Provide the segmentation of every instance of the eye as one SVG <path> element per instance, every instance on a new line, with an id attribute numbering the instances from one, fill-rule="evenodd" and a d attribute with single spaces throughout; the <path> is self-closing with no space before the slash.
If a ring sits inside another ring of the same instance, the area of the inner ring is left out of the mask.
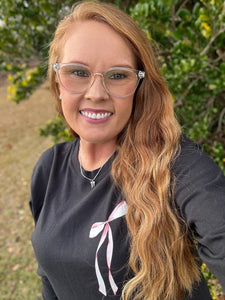
<path id="1" fill-rule="evenodd" d="M 60 73 L 62 76 L 78 78 L 86 78 L 91 76 L 89 70 L 80 66 L 68 65 L 64 65 L 61 69 L 61 73 Z"/>
<path id="2" fill-rule="evenodd" d="M 110 79 L 119 80 L 126 78 L 126 74 L 122 72 L 118 71 L 120 72 L 117 71 L 115 72 L 110 73 L 112 72 L 109 73 L 107 77 Z"/>
<path id="3" fill-rule="evenodd" d="M 86 70 L 82 70 L 77 69 L 73 70 L 70 72 L 78 77 L 89 77 L 89 72 Z"/>

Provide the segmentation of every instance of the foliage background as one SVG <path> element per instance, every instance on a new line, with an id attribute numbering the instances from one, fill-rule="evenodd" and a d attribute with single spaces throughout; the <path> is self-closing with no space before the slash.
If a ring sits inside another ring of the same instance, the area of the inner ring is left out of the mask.
<path id="1" fill-rule="evenodd" d="M 225 173 L 225 64 L 225 2 L 221 0 L 144 0 L 134 1 L 130 0 L 118 1 L 104 1 L 114 3 L 129 13 L 147 34 L 153 45 L 161 66 L 162 72 L 169 86 L 174 98 L 174 105 L 177 117 L 183 128 L 184 133 L 197 142 L 203 145 L 206 150 Z M 48 45 L 52 38 L 57 24 L 69 11 L 74 1 L 68 0 L 35 0 L 31 1 L 23 0 L 1 0 L 0 13 L 0 71 L 8 74 L 9 87 L 8 95 L 11 100 L 17 103 L 27 98 L 46 78 Z M 40 134 L 46 136 L 52 136 L 54 142 L 61 140 L 69 140 L 71 137 L 62 120 L 58 117 L 49 122 L 40 130 Z M 219 296 L 212 274 L 203 266 L 204 272 L 215 298 Z"/>
<path id="2" fill-rule="evenodd" d="M 185 133 L 194 140 L 204 145 L 206 150 L 225 172 L 225 155 L 224 151 L 225 137 L 225 6 L 224 0 L 144 0 L 134 1 L 130 0 L 122 1 L 107 1 L 113 2 L 128 12 L 143 29 L 152 41 L 161 65 L 162 72 L 173 94 L 176 113 Z M 69 11 L 74 1 L 68 0 L 61 1 L 53 0 L 35 0 L 31 2 L 24 0 L 2 0 L 0 8 L 0 32 L 1 36 L 0 55 L 0 69 L 9 72 L 9 97 L 17 103 L 29 96 L 36 87 L 45 79 L 48 44 L 52 37 L 57 24 Z M 57 118 L 40 131 L 42 135 L 52 135 L 55 141 L 63 137 L 68 138 L 68 133 L 62 121 Z"/>

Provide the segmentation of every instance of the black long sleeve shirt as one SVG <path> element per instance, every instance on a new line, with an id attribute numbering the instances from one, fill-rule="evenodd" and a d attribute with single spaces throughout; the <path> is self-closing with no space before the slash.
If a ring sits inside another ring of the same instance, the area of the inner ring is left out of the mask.
<path id="1" fill-rule="evenodd" d="M 38 274 L 42 277 L 43 291 L 43 299 L 48 300 L 75 300 L 120 299 L 122 289 L 124 282 L 127 278 L 127 264 L 129 257 L 129 243 L 125 219 L 126 203 L 114 185 L 110 177 L 111 164 L 115 156 L 114 154 L 103 167 L 96 179 L 96 186 L 92 189 L 88 180 L 81 176 L 78 158 L 79 138 L 74 141 L 55 145 L 43 154 L 36 165 L 32 177 L 30 205 L 35 222 L 35 229 L 32 235 L 32 243 L 38 263 Z M 198 254 L 220 281 L 225 291 L 225 178 L 221 171 L 211 159 L 195 144 L 184 137 L 181 143 L 181 152 L 173 167 L 173 171 L 176 177 L 175 200 L 183 217 L 191 228 L 198 242 Z M 210 296 L 203 277 L 201 282 L 195 288 L 192 296 L 187 296 L 184 300 L 211 300 Z M 93 178 L 98 170 L 91 172 L 84 171 L 87 177 Z"/>

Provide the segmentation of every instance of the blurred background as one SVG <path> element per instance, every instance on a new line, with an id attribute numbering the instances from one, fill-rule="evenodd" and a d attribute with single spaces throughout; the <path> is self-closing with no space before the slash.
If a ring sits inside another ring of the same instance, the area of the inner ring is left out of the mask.
<path id="1" fill-rule="evenodd" d="M 0 7 L 0 144 L 0 300 L 36 300 L 41 299 L 41 288 L 40 281 L 36 273 L 37 266 L 30 242 L 30 236 L 34 226 L 29 207 L 30 179 L 34 165 L 42 152 L 56 142 L 72 139 L 62 120 L 56 115 L 47 80 L 48 45 L 52 38 L 58 22 L 69 12 L 71 7 L 77 1 L 65 0 L 1 0 Z M 106 1 L 113 3 L 131 15 L 146 33 L 151 41 L 159 60 L 162 74 L 167 82 L 173 95 L 176 114 L 185 134 L 196 142 L 200 143 L 225 173 L 225 0 L 142 0 L 136 1 L 128 0 Z M 202 269 L 214 300 L 220 300 L 225 299 L 218 281 L 203 264 Z"/>

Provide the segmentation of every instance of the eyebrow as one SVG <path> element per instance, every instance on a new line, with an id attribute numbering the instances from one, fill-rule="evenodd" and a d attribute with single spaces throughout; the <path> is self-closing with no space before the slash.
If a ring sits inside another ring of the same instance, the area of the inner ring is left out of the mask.
<path id="1" fill-rule="evenodd" d="M 120 67 L 125 68 L 134 69 L 136 68 L 131 65 L 132 64 L 125 63 L 120 63 L 122 64 L 117 64 L 110 66 L 111 67 L 106 70 L 113 68 Z M 83 62 L 84 61 L 75 61 L 74 60 L 67 62 L 62 62 L 65 63 L 71 63 L 78 64 L 84 66 L 85 66 L 91 69 L 91 68 L 88 64 Z"/>

